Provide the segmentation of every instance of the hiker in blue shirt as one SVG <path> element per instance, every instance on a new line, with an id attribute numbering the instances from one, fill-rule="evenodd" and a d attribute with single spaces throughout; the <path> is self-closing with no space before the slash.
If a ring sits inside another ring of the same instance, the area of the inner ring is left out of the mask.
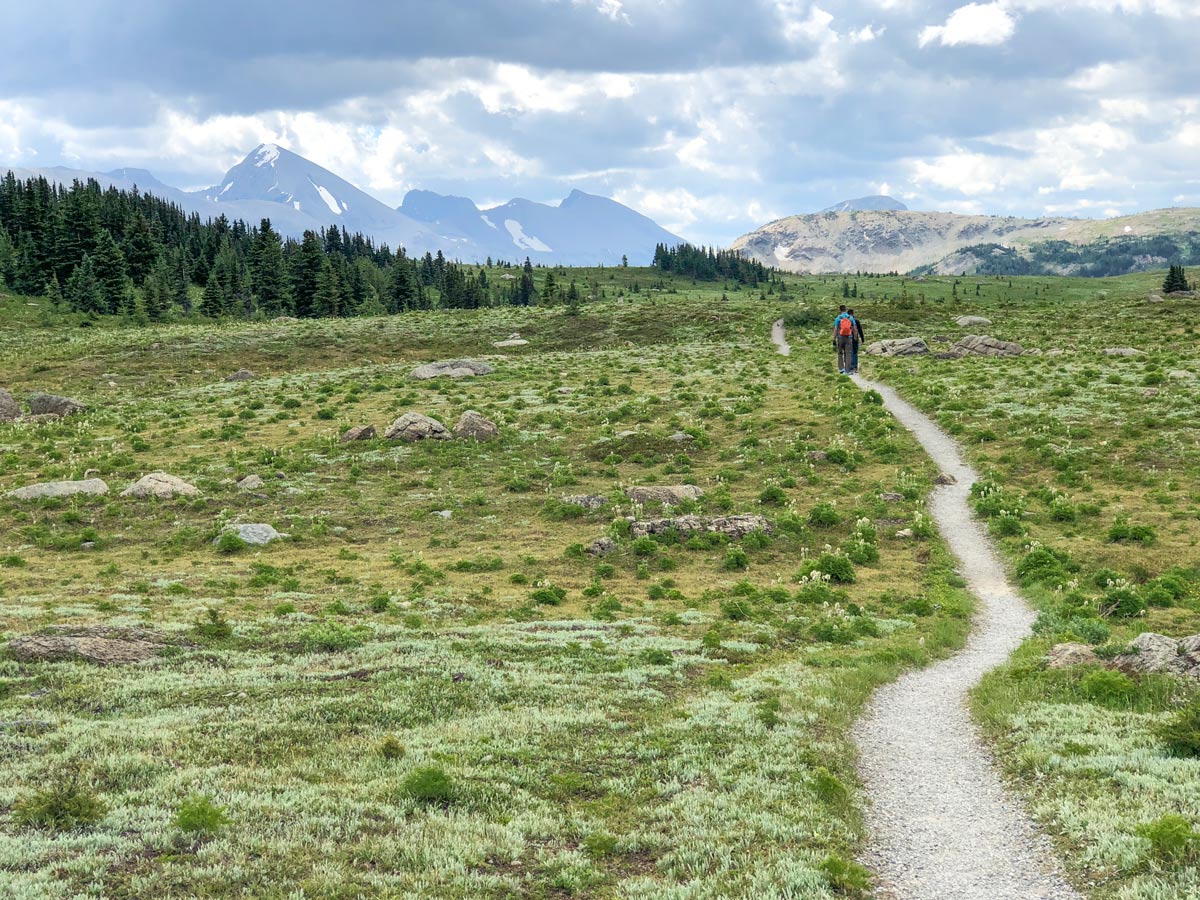
<path id="1" fill-rule="evenodd" d="M 843 304 L 839 309 L 839 314 L 835 319 L 833 329 L 833 339 L 838 358 L 838 367 L 841 374 L 847 375 L 851 373 L 853 361 L 853 340 L 855 336 L 855 320 L 849 314 L 846 308 Z"/>
<path id="2" fill-rule="evenodd" d="M 860 344 L 865 343 L 865 335 L 861 323 L 857 318 L 853 309 L 847 309 L 847 314 L 851 317 L 854 327 L 854 332 L 852 346 L 851 372 L 855 374 L 858 370 L 858 357 Z"/>

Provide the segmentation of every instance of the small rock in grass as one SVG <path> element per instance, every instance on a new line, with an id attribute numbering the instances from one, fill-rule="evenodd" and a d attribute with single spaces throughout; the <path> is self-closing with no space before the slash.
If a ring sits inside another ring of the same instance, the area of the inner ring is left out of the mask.
<path id="1" fill-rule="evenodd" d="M 52 416 L 65 417 L 86 411 L 86 405 L 72 398 L 42 393 L 35 393 L 28 398 L 31 415 L 38 416 Z"/>
<path id="2" fill-rule="evenodd" d="M 242 368 L 227 376 L 225 382 L 236 382 L 253 380 L 257 378 L 256 374 L 250 370 Z"/>
<path id="3" fill-rule="evenodd" d="M 1086 644 L 1075 642 L 1069 642 L 1056 645 L 1050 650 L 1047 659 L 1047 667 L 1051 669 L 1060 669 L 1080 665 L 1092 665 L 1099 664 L 1100 660 L 1092 647 Z"/>
<path id="4" fill-rule="evenodd" d="M 476 360 L 468 359 L 457 359 L 429 363 L 418 367 L 411 372 L 410 377 L 417 380 L 427 380 L 440 377 L 459 378 L 472 377 L 490 374 L 495 370 L 489 365 Z"/>
<path id="5" fill-rule="evenodd" d="M 1022 355 L 1025 349 L 1019 344 L 1014 342 L 1001 340 L 988 335 L 968 335 L 956 342 L 950 352 L 960 357 L 971 355 L 993 357 L 1013 357 Z"/>
<path id="6" fill-rule="evenodd" d="M 493 347 L 500 349 L 520 347 L 529 345 L 529 341 L 522 339 L 510 339 L 506 340 L 493 342 Z"/>
<path id="7" fill-rule="evenodd" d="M 635 521 L 631 524 L 631 535 L 636 537 L 673 532 L 683 535 L 690 535 L 698 533 L 720 533 L 735 539 L 741 539 L 754 532 L 773 533 L 773 528 L 769 520 L 760 515 L 747 514 L 711 518 L 692 515 L 655 520 Z"/>
<path id="8" fill-rule="evenodd" d="M 992 325 L 992 321 L 984 316 L 959 316 L 955 321 L 959 327 L 971 327 L 975 326 L 984 327 Z"/>
<path id="9" fill-rule="evenodd" d="M 499 428 L 495 423 L 473 410 L 468 410 L 463 413 L 453 427 L 453 436 L 463 440 L 489 441 L 499 436 Z"/>
<path id="10" fill-rule="evenodd" d="M 245 491 L 254 490 L 264 487 L 264 480 L 258 474 L 248 474 L 237 482 L 238 489 Z"/>
<path id="11" fill-rule="evenodd" d="M 896 532 L 896 537 L 902 539 L 911 539 L 914 535 L 913 529 L 909 528 L 905 528 L 900 530 Z"/>
<path id="12" fill-rule="evenodd" d="M 246 544 L 259 546 L 268 544 L 274 541 L 287 538 L 287 534 L 278 532 L 273 526 L 263 523 L 252 523 L 226 526 L 221 534 L 232 533 Z M 213 541 L 214 545 L 220 543 L 220 536 Z"/>
<path id="13" fill-rule="evenodd" d="M 144 476 L 121 492 L 120 496 L 124 497 L 143 498 L 153 497 L 161 499 L 169 499 L 177 496 L 192 497 L 199 496 L 200 492 L 196 487 L 177 477 L 164 472 L 153 472 Z"/>
<path id="14" fill-rule="evenodd" d="M 688 443 L 695 440 L 693 436 L 684 432 L 677 432 L 670 435 L 668 439 L 676 443 Z"/>
<path id="15" fill-rule="evenodd" d="M 8 650 L 18 662 L 81 660 L 102 665 L 137 663 L 152 658 L 167 646 L 167 640 L 161 635 L 144 629 L 128 628 L 87 627 L 83 628 L 59 627 L 45 633 L 22 636 L 9 642 Z"/>
<path id="16" fill-rule="evenodd" d="M 562 497 L 563 504 L 577 505 L 589 510 L 595 510 L 603 508 L 609 505 L 610 501 L 607 497 L 600 495 L 571 495 Z"/>
<path id="17" fill-rule="evenodd" d="M 450 520 L 453 514 L 451 510 L 445 509 L 447 510 L 439 510 L 434 512 L 433 515 L 434 515 L 445 520 Z"/>
<path id="18" fill-rule="evenodd" d="M 377 434 L 376 429 L 374 425 L 369 424 L 352 427 L 342 434 L 339 440 L 344 443 L 349 442 L 362 441 L 373 439 Z"/>
<path id="19" fill-rule="evenodd" d="M 102 479 L 93 478 L 80 481 L 63 481 L 35 484 L 9 491 L 6 496 L 13 499 L 22 500 L 65 497 L 77 495 L 102 495 L 108 493 L 109 487 Z"/>
<path id="20" fill-rule="evenodd" d="M 631 500 L 641 503 L 649 503 L 654 502 L 675 505 L 681 502 L 697 500 L 704 496 L 704 490 L 694 485 L 677 485 L 673 486 L 645 486 L 628 488 L 625 493 Z"/>
<path id="21" fill-rule="evenodd" d="M 957 479 L 953 476 L 947 473 L 941 473 L 933 479 L 935 485 L 943 486 L 952 485 L 957 483 Z"/>
<path id="22" fill-rule="evenodd" d="M 1129 357 L 1140 355 L 1141 351 L 1135 348 L 1127 347 L 1115 347 L 1111 348 L 1106 348 L 1102 351 L 1106 356 Z"/>
<path id="23" fill-rule="evenodd" d="M 1175 369 L 1177 370 L 1170 370 L 1167 374 L 1167 378 L 1174 380 L 1193 380 L 1197 377 L 1195 374 L 1189 371 Z"/>
<path id="24" fill-rule="evenodd" d="M 930 349 L 924 340 L 919 337 L 907 337 L 909 338 L 892 339 L 875 342 L 865 348 L 866 355 L 872 355 L 890 357 L 902 356 L 925 355 L 929 353 Z"/>
<path id="25" fill-rule="evenodd" d="M 0 422 L 13 421 L 20 418 L 23 413 L 19 404 L 8 390 L 0 389 Z"/>
<path id="26" fill-rule="evenodd" d="M 880 495 L 880 499 L 886 502 L 901 502 L 904 498 L 902 494 L 894 492 L 885 492 Z"/>
<path id="27" fill-rule="evenodd" d="M 1194 660 L 1179 640 L 1155 633 L 1142 633 L 1130 643 L 1131 652 L 1118 655 L 1109 662 L 1111 667 L 1129 674 L 1163 673 L 1180 675 L 1190 674 L 1200 678 L 1200 653 Z M 1200 650 L 1200 644 L 1196 638 L 1188 638 L 1184 641 Z"/>
<path id="28" fill-rule="evenodd" d="M 423 414 L 408 412 L 397 419 L 383 434 L 384 439 L 412 442 L 428 439 L 439 440 L 449 440 L 452 436 L 449 430 L 439 421 Z"/>
<path id="29" fill-rule="evenodd" d="M 594 541 L 587 549 L 588 554 L 594 556 L 606 556 L 616 551 L 617 547 L 616 541 L 608 537 L 603 537 Z"/>

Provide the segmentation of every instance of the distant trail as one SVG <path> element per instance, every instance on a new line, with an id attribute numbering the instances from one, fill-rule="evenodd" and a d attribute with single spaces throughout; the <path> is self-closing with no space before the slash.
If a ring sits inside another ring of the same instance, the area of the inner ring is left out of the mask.
<path id="1" fill-rule="evenodd" d="M 791 351 L 790 346 L 787 341 L 783 318 L 774 322 L 772 326 L 771 337 L 772 341 L 781 355 L 789 356 Z"/>
<path id="2" fill-rule="evenodd" d="M 866 815 L 870 841 L 864 861 L 878 875 L 878 897 L 888 900 L 1082 900 L 1061 875 L 1049 841 L 1039 833 L 1017 800 L 1009 797 L 966 707 L 967 695 L 988 671 L 1003 663 L 1029 633 L 1035 616 L 1010 584 L 991 541 L 971 515 L 968 500 L 977 473 L 963 461 L 955 442 L 890 388 L 855 375 L 852 380 L 861 388 L 879 391 L 888 410 L 911 431 L 939 468 L 957 482 L 934 490 L 927 506 L 980 605 L 967 647 L 953 657 L 905 675 L 878 690 L 853 732 L 860 751 L 860 774 L 871 800 Z M 780 353 L 789 353 L 781 322 L 776 322 L 771 335 Z"/>

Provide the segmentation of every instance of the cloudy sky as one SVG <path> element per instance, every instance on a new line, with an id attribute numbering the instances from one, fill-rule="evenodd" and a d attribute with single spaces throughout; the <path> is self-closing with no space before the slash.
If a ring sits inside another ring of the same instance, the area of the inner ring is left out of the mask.
<path id="1" fill-rule="evenodd" d="M 412 186 L 465 195 L 484 205 L 518 196 L 553 202 L 574 188 L 613 196 L 693 240 L 723 243 L 768 220 L 866 194 L 890 193 L 916 208 L 971 212 L 1105 216 L 1170 205 L 1200 205 L 1200 2 L 1196 0 L 822 0 L 438 0 L 270 0 L 41 0 L 7 4 L 0 36 L 0 164 L 86 168 L 143 167 L 178 187 L 209 186 L 260 141 L 279 142 L 395 205 Z"/>

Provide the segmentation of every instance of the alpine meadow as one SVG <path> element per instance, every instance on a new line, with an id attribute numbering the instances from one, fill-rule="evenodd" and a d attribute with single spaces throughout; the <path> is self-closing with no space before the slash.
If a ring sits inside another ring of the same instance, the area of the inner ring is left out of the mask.
<path id="1" fill-rule="evenodd" d="M 42 1 L 8 10 L 0 45 L 0 900 L 1200 900 L 1200 207 L 1195 53 L 1200 11 L 1175 0 L 846 0 L 751 0 L 735 14 L 712 0 L 539 0 L 315 4 Z"/>

